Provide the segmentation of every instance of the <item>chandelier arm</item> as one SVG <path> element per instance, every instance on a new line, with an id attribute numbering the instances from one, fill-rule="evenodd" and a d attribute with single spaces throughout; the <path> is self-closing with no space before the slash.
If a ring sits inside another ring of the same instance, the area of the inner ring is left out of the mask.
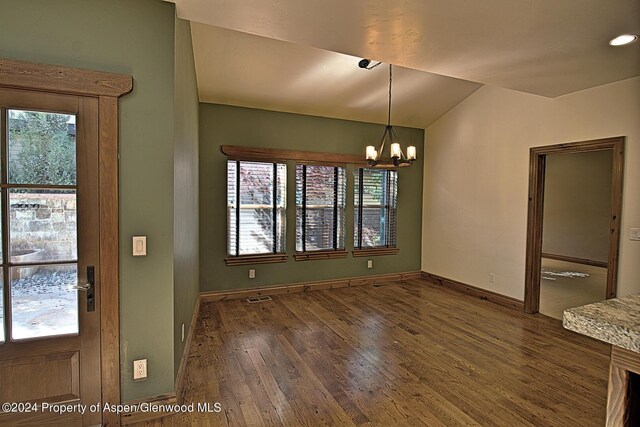
<path id="1" fill-rule="evenodd" d="M 399 143 L 397 136 L 392 126 L 390 126 L 391 132 L 390 131 L 393 143 L 394 142 L 398 142 Z"/>
<path id="2" fill-rule="evenodd" d="M 382 137 L 379 149 L 378 154 L 377 160 L 381 159 L 383 154 L 383 151 L 385 147 L 386 139 L 388 131 L 388 127 L 386 127 Z"/>

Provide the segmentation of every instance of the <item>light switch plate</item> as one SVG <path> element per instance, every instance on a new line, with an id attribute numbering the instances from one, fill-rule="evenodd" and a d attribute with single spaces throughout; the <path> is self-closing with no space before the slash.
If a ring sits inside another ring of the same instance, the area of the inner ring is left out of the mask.
<path id="1" fill-rule="evenodd" d="M 146 256 L 147 254 L 147 247 L 146 236 L 133 236 L 132 240 L 133 248 L 133 256 Z"/>
<path id="2" fill-rule="evenodd" d="M 639 241 L 640 241 L 640 228 L 631 228 L 630 236 L 630 240 Z"/>

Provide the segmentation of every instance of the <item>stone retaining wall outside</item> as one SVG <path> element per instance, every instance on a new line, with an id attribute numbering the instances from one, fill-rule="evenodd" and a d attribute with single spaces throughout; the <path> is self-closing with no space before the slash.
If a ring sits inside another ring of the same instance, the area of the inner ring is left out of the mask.
<path id="1" fill-rule="evenodd" d="M 14 255 L 32 251 L 37 252 L 37 257 L 42 260 L 71 260 L 77 257 L 76 229 L 77 225 L 76 204 L 76 195 L 67 193 L 63 194 L 49 194 L 11 193 L 10 202 L 10 231 L 11 250 Z"/>

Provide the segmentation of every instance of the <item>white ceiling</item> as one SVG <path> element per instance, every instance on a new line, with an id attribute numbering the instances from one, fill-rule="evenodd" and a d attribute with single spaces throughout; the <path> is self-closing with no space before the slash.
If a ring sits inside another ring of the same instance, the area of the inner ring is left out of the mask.
<path id="1" fill-rule="evenodd" d="M 477 82 L 553 97 L 640 75 L 640 43 L 616 48 L 608 46 L 609 39 L 621 33 L 640 33 L 640 0 L 319 0 L 175 0 L 179 17 L 191 20 L 200 98 L 207 101 L 377 122 L 385 122 L 386 71 L 382 66 L 369 73 L 354 66 L 358 59 L 365 57 L 399 65 L 394 82 L 394 123 L 425 127 L 478 87 Z"/>
<path id="2" fill-rule="evenodd" d="M 359 69 L 358 64 L 360 58 L 200 24 L 191 23 L 200 101 L 243 106 L 376 123 L 387 123 L 389 65 L 383 64 L 371 70 Z M 480 84 L 395 66 L 393 70 L 392 124 L 421 128 L 434 121 L 480 87 Z"/>

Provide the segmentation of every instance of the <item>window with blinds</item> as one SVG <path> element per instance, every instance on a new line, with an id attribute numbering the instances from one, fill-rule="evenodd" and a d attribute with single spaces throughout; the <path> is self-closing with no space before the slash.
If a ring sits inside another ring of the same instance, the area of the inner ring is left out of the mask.
<path id="1" fill-rule="evenodd" d="M 355 171 L 355 197 L 354 220 L 355 224 L 354 245 L 355 249 L 385 247 L 396 247 L 397 206 L 397 171 L 389 170 L 360 168 Z"/>
<path id="2" fill-rule="evenodd" d="M 301 252 L 324 250 L 343 250 L 345 246 L 345 208 L 346 178 L 345 169 L 341 167 L 297 164 L 296 169 L 296 251 Z"/>
<path id="3" fill-rule="evenodd" d="M 285 253 L 286 206 L 286 165 L 282 163 L 269 163 L 229 160 L 227 172 L 227 212 L 228 234 L 228 255 L 232 256 Z"/>

